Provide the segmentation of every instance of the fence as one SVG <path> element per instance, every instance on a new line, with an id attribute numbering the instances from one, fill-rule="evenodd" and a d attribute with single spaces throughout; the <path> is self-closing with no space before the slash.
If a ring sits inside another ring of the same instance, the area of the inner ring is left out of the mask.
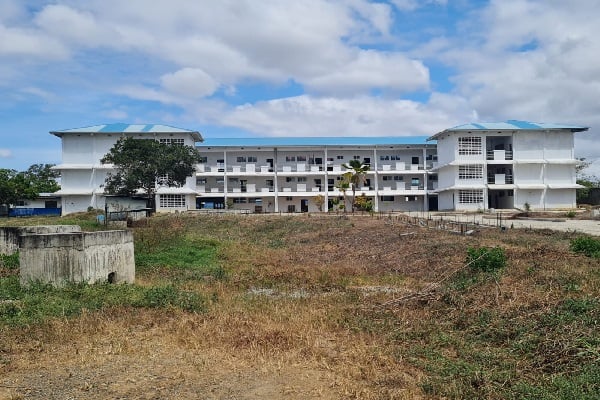
<path id="1" fill-rule="evenodd" d="M 493 227 L 505 229 L 504 223 L 506 219 L 501 213 L 497 213 L 486 221 L 483 217 L 477 218 L 474 216 L 472 221 L 466 221 L 469 216 L 447 215 L 433 215 L 429 214 L 421 217 L 402 214 L 395 215 L 387 214 L 386 218 L 411 225 L 423 227 L 448 231 L 465 235 L 471 234 L 477 229 L 483 227 Z M 378 218 L 384 218 L 381 212 Z"/>
<path id="2" fill-rule="evenodd" d="M 61 216 L 61 208 L 24 208 L 18 207 L 20 208 L 14 208 L 10 209 L 8 215 L 11 217 L 40 216 Z"/>

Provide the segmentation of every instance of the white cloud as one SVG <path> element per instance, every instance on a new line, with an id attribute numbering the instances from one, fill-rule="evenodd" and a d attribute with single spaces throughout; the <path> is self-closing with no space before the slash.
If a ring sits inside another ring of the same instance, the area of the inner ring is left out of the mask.
<path id="1" fill-rule="evenodd" d="M 413 11 L 419 8 L 430 4 L 445 5 L 447 4 L 447 0 L 392 0 L 392 4 L 396 7 L 401 11 Z"/>
<path id="2" fill-rule="evenodd" d="M 216 115 L 222 125 L 237 127 L 262 135 L 283 136 L 396 136 L 429 135 L 457 124 L 472 113 L 464 102 L 442 94 L 432 96 L 432 101 L 426 104 L 405 100 L 389 100 L 372 97 L 360 97 L 344 99 L 329 97 L 315 97 L 306 95 L 242 105 Z"/>
<path id="3" fill-rule="evenodd" d="M 208 96 L 214 93 L 219 86 L 217 82 L 205 72 L 201 69 L 197 68 L 183 68 L 174 73 L 163 75 L 161 78 L 162 86 L 169 92 L 175 95 L 182 96 L 186 98 L 195 98 Z"/>
<path id="4" fill-rule="evenodd" d="M 0 23 L 0 55 L 11 56 L 25 56 L 37 59 L 66 59 L 70 53 L 67 48 L 54 38 L 46 36 L 34 30 L 28 29 L 6 27 Z"/>
<path id="5" fill-rule="evenodd" d="M 11 150 L 3 148 L 0 148 L 0 158 L 8 158 L 12 157 L 12 153 Z"/>
<path id="6" fill-rule="evenodd" d="M 409 59 L 401 54 L 392 54 L 370 50 L 366 51 L 360 51 L 350 60 L 329 73 L 305 80 L 307 86 L 320 92 L 343 94 L 365 93 L 372 89 L 379 89 L 397 91 L 406 91 L 423 90 L 429 88 L 429 75 L 428 70 L 421 62 Z"/>

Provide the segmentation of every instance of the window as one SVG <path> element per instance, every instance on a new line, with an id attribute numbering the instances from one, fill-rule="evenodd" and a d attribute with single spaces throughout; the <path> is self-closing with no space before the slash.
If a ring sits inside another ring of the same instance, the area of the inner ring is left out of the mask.
<path id="1" fill-rule="evenodd" d="M 306 156 L 297 156 L 296 159 L 299 162 L 305 162 L 306 160 Z"/>
<path id="2" fill-rule="evenodd" d="M 242 156 L 237 156 L 236 161 L 239 163 L 246 162 L 246 157 Z"/>
<path id="3" fill-rule="evenodd" d="M 395 200 L 394 196 L 380 196 L 380 201 L 385 202 L 393 202 Z"/>
<path id="4" fill-rule="evenodd" d="M 167 194 L 165 195 L 160 195 L 159 200 L 159 204 L 161 208 L 185 208 L 186 204 L 185 195 Z"/>
<path id="5" fill-rule="evenodd" d="M 294 182 L 296 181 L 295 177 L 286 177 L 286 182 Z"/>
<path id="6" fill-rule="evenodd" d="M 271 189 L 274 185 L 274 181 L 272 180 L 266 180 L 266 185 L 267 187 L 271 187 Z"/>
<path id="7" fill-rule="evenodd" d="M 247 202 L 246 198 L 233 198 L 233 203 L 236 204 L 243 204 Z"/>
<path id="8" fill-rule="evenodd" d="M 461 180 L 478 179 L 483 179 L 483 165 L 477 164 L 473 165 L 459 165 L 459 174 L 458 178 Z"/>
<path id="9" fill-rule="evenodd" d="M 167 174 L 163 174 L 165 175 L 161 175 L 157 176 L 156 180 L 156 184 L 161 185 L 168 185 L 169 179 L 169 175 Z"/>
<path id="10" fill-rule="evenodd" d="M 166 144 L 171 145 L 169 144 L 183 145 L 184 143 L 184 139 L 182 138 L 161 138 L 160 140 L 159 138 L 159 143 L 164 144 Z"/>
<path id="11" fill-rule="evenodd" d="M 197 162 L 202 163 L 207 163 L 207 157 L 205 156 L 200 156 L 199 159 L 199 161 Z"/>
<path id="12" fill-rule="evenodd" d="M 417 196 L 406 196 L 405 199 L 406 202 L 412 202 L 417 201 Z"/>
<path id="13" fill-rule="evenodd" d="M 477 155 L 482 154 L 482 137 L 459 137 L 458 139 L 459 155 Z"/>
<path id="14" fill-rule="evenodd" d="M 198 185 L 202 185 L 207 183 L 207 179 L 205 178 L 197 178 L 196 180 L 196 184 Z"/>
<path id="15" fill-rule="evenodd" d="M 384 176 L 386 175 L 382 176 L 382 180 L 385 181 L 389 181 L 393 180 L 394 177 L 392 176 Z"/>
<path id="16" fill-rule="evenodd" d="M 298 183 L 307 182 L 307 178 L 305 177 L 298 177 L 297 180 Z"/>
<path id="17" fill-rule="evenodd" d="M 338 155 L 337 158 L 339 160 L 343 160 L 344 158 L 344 156 L 342 155 Z"/>
<path id="18" fill-rule="evenodd" d="M 420 179 L 418 178 L 412 178 L 411 181 L 411 186 L 419 186 L 420 184 Z"/>
<path id="19" fill-rule="evenodd" d="M 414 165 L 420 164 L 419 163 L 419 157 L 412 157 L 411 163 Z"/>
<path id="20" fill-rule="evenodd" d="M 257 157 L 255 156 L 248 156 L 247 158 L 247 162 L 252 163 L 258 162 L 257 161 Z"/>
<path id="21" fill-rule="evenodd" d="M 483 190 L 459 190 L 459 203 L 462 204 L 473 204 L 482 203 L 483 201 Z"/>
<path id="22" fill-rule="evenodd" d="M 353 158 L 355 160 L 360 160 L 361 157 L 357 155 L 354 155 Z"/>
<path id="23" fill-rule="evenodd" d="M 286 162 L 294 162 L 296 161 L 296 157 L 294 156 L 286 156 Z"/>

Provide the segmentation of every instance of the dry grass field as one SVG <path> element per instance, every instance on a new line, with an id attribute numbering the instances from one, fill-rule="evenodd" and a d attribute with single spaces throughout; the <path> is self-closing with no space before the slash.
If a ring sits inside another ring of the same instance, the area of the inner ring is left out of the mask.
<path id="1" fill-rule="evenodd" d="M 563 399 L 600 399 L 600 259 L 572 252 L 574 234 L 542 231 L 479 229 L 471 237 L 407 225 L 390 218 L 327 216 L 156 216 L 135 227 L 137 285 L 75 285 L 61 290 L 45 287 L 19 288 L 15 263 L 6 257 L 0 267 L 0 399 L 451 399 Z M 500 247 L 507 258 L 504 268 L 476 269 L 466 265 L 469 249 Z M 81 224 L 94 229 L 92 221 Z"/>

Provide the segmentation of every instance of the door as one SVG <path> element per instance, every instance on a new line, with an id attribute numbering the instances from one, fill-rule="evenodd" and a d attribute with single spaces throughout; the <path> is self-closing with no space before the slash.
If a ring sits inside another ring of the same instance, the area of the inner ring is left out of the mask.
<path id="1" fill-rule="evenodd" d="M 291 204 L 289 206 L 288 204 L 287 211 L 289 213 L 295 213 L 296 211 L 295 205 Z"/>
<path id="2" fill-rule="evenodd" d="M 247 180 L 240 180 L 241 193 L 242 192 L 247 192 Z"/>
<path id="3" fill-rule="evenodd" d="M 306 199 L 301 199 L 301 212 L 308 212 L 308 200 Z"/>
<path id="4" fill-rule="evenodd" d="M 274 160 L 272 159 L 266 159 L 266 161 L 269 165 L 269 172 L 273 172 Z"/>

